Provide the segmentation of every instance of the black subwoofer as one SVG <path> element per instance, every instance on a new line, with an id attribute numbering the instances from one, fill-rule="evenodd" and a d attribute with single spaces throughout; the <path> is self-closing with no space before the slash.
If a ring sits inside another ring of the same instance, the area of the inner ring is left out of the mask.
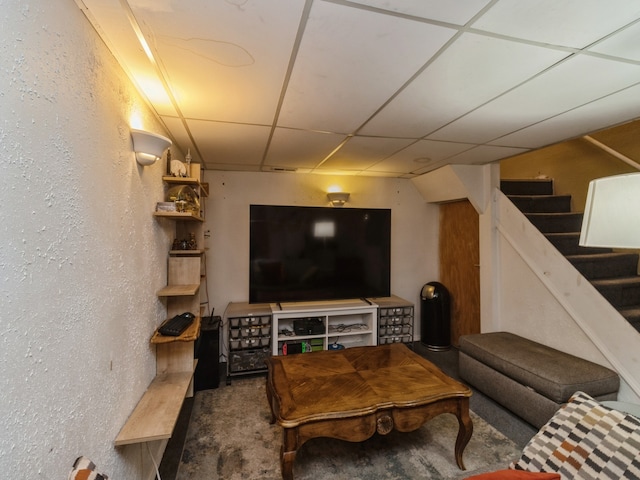
<path id="1" fill-rule="evenodd" d="M 200 336 L 197 343 L 197 347 L 195 353 L 198 361 L 194 375 L 194 387 L 195 391 L 218 388 L 220 379 L 219 352 L 219 331 L 221 320 L 220 316 L 202 317 Z"/>

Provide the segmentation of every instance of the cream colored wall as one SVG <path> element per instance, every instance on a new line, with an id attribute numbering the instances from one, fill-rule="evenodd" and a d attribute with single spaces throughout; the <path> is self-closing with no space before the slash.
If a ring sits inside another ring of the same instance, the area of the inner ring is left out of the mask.
<path id="1" fill-rule="evenodd" d="M 163 198 L 162 176 L 164 165 L 140 168 L 133 158 L 129 128 L 129 116 L 137 111 L 144 127 L 161 134 L 162 129 L 73 0 L 51 2 L 3 2 L 0 26 L 0 151 L 1 164 L 0 189 L 2 193 L 0 259 L 0 362 L 3 368 L 0 383 L 0 476 L 13 479 L 66 478 L 76 457 L 86 454 L 112 479 L 145 479 L 150 463 L 147 451 L 139 445 L 116 449 L 112 442 L 155 373 L 155 358 L 148 340 L 164 314 L 155 293 L 166 281 L 166 257 L 170 239 L 167 230 L 152 218 L 155 203 Z"/>
<path id="2" fill-rule="evenodd" d="M 427 204 L 409 180 L 365 177 L 335 177 L 319 175 L 287 173 L 254 173 L 205 171 L 205 179 L 210 185 L 210 195 L 207 200 L 207 213 L 206 228 L 212 234 L 207 243 L 207 277 L 210 301 L 217 314 L 222 315 L 229 301 L 248 301 L 249 269 L 249 204 L 328 206 L 326 193 L 329 186 L 336 184 L 352 194 L 346 207 L 392 208 L 391 269 L 391 289 L 393 293 L 413 302 L 419 307 L 419 294 L 424 283 L 438 279 L 438 233 L 439 211 L 436 205 Z"/>

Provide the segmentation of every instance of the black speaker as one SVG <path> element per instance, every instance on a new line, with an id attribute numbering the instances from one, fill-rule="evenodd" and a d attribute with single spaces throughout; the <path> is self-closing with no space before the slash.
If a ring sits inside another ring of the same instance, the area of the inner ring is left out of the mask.
<path id="1" fill-rule="evenodd" d="M 198 361 L 194 375 L 194 387 L 195 391 L 218 388 L 220 379 L 219 352 L 219 331 L 221 320 L 221 316 L 211 316 L 207 317 L 203 317 L 201 323 L 201 332 L 197 344 L 195 354 Z"/>

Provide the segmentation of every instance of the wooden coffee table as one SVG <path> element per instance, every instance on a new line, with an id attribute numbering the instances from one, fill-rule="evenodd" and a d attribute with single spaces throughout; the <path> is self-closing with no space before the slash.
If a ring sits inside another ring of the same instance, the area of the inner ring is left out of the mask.
<path id="1" fill-rule="evenodd" d="M 281 465 L 283 480 L 293 479 L 293 464 L 297 451 L 308 439 L 326 437 L 361 443 L 376 432 L 384 435 L 395 429 L 403 433 L 415 430 L 431 419 L 445 412 L 456 416 L 459 426 L 455 447 L 455 459 L 460 469 L 465 470 L 462 455 L 474 429 L 469 414 L 469 398 L 472 394 L 469 388 L 444 374 L 440 369 L 400 343 L 375 346 L 359 347 L 333 351 L 322 351 L 285 356 L 273 356 L 268 359 L 267 395 L 272 414 L 271 422 L 283 426 L 283 444 L 281 450 Z"/>

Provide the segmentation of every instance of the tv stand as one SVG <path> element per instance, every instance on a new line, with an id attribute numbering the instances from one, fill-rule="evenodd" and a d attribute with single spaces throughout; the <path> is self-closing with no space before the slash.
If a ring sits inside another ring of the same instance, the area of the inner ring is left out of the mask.
<path id="1" fill-rule="evenodd" d="M 271 305 L 272 311 L 273 330 L 272 355 L 278 355 L 328 349 L 333 345 L 344 347 L 377 345 L 377 313 L 378 307 L 363 299 L 347 299 L 343 300 L 292 302 L 284 302 Z M 322 323 L 322 329 L 310 334 L 296 334 L 295 324 L 306 319 L 313 319 Z"/>
<path id="2" fill-rule="evenodd" d="M 329 308 L 337 308 L 367 306 L 372 304 L 365 299 L 339 299 L 335 300 L 306 301 L 284 302 L 279 302 L 274 306 L 284 311 L 296 310 L 295 311 L 306 309 L 319 309 L 323 310 Z"/>
<path id="3" fill-rule="evenodd" d="M 398 296 L 322 301 L 280 302 L 257 304 L 230 302 L 224 314 L 224 320 L 229 355 L 227 363 L 227 385 L 233 376 L 266 372 L 265 360 L 271 355 L 281 355 L 283 344 L 293 345 L 286 353 L 293 353 L 302 349 L 318 350 L 363 345 L 371 345 L 402 342 L 412 347 L 413 341 L 414 305 Z M 321 332 L 316 321 L 311 335 L 295 335 L 294 320 L 321 319 Z"/>

